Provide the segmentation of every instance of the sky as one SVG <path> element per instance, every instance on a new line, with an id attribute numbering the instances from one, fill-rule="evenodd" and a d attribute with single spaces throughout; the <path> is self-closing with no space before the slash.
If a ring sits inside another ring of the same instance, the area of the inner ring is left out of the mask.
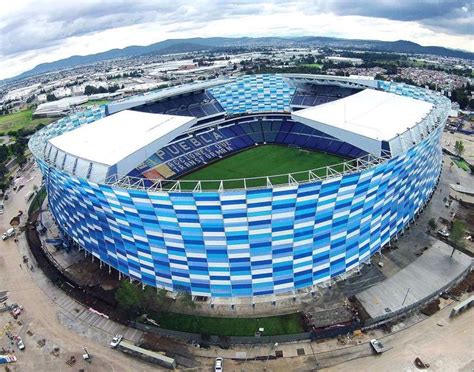
<path id="1" fill-rule="evenodd" d="M 131 0 L 81 0 L 77 1 L 59 0 L 0 0 L 0 79 L 7 78 L 28 70 L 41 63 L 53 61 L 75 55 L 85 55 L 133 45 L 147 45 L 170 38 L 181 38 L 223 36 L 230 37 L 251 36 L 326 36 L 361 39 L 394 40 L 409 40 L 424 45 L 435 45 L 474 52 L 474 2 L 461 0 L 279 0 L 272 1 L 246 0 L 195 0 L 191 1 Z"/>

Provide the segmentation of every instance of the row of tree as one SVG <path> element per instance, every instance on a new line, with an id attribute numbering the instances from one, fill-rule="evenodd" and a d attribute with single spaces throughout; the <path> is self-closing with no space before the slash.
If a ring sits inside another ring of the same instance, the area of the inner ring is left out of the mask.
<path id="1" fill-rule="evenodd" d="M 474 99 L 471 98 L 471 86 L 468 82 L 465 87 L 459 88 L 452 91 L 451 92 L 451 101 L 456 102 L 459 104 L 460 108 L 464 110 L 465 109 L 474 110 Z"/>
<path id="2" fill-rule="evenodd" d="M 101 94 L 108 93 L 113 93 L 117 91 L 117 90 L 121 88 L 117 85 L 113 85 L 106 88 L 102 86 L 97 87 L 89 85 L 87 85 L 84 90 L 84 94 L 87 95 Z"/>

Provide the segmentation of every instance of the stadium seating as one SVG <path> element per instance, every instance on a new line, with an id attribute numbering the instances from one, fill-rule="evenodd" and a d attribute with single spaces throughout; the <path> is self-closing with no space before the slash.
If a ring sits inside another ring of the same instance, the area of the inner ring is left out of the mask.
<path id="1" fill-rule="evenodd" d="M 303 149 L 327 152 L 349 158 L 359 157 L 365 154 L 362 150 L 300 123 L 295 122 L 286 116 L 263 119 L 245 118 L 236 119 L 221 126 L 197 131 L 191 135 L 181 136 L 165 147 L 161 149 L 129 174 L 130 176 L 141 177 L 148 179 L 158 179 L 175 178 L 214 161 L 257 144 L 268 143 L 286 145 Z"/>
<path id="2" fill-rule="evenodd" d="M 291 107 L 308 107 L 315 106 L 333 101 L 357 93 L 361 89 L 340 87 L 331 85 L 304 84 L 298 87 L 291 102 Z"/>
<path id="3" fill-rule="evenodd" d="M 213 116 L 220 113 L 224 114 L 224 110 L 217 100 L 208 92 L 202 92 L 191 94 L 173 97 L 169 99 L 133 108 L 133 110 L 142 112 L 155 113 L 169 114 L 183 116 L 193 116 L 199 118 L 210 116 Z"/>

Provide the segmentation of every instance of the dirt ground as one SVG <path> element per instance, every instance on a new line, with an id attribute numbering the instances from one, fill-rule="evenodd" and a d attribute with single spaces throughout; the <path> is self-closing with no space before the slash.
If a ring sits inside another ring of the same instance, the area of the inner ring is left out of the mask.
<path id="1" fill-rule="evenodd" d="M 22 254 L 17 243 L 11 238 L 5 241 L 0 241 L 0 291 L 9 290 L 9 296 L 8 303 L 17 303 L 22 305 L 26 311 L 20 317 L 21 325 L 15 322 L 9 313 L 0 313 L 0 341 L 2 346 L 8 346 L 9 341 L 4 331 L 10 321 L 13 321 L 12 333 L 19 334 L 23 339 L 26 347 L 25 351 L 20 351 L 14 346 L 15 353 L 19 361 L 8 366 L 13 371 L 76 371 L 80 369 L 87 371 L 143 371 L 150 370 L 150 365 L 124 355 L 117 351 L 109 348 L 107 344 L 102 344 L 81 336 L 60 324 L 57 316 L 58 310 L 55 305 L 36 283 L 41 277 L 36 271 L 32 272 L 22 263 Z M 30 174 L 24 176 L 29 180 L 23 188 L 17 193 L 12 194 L 6 204 L 4 214 L 0 216 L 0 231 L 6 231 L 9 227 L 10 220 L 21 210 L 25 210 L 25 196 L 32 189 L 34 184 L 39 185 L 41 180 L 36 169 Z M 81 357 L 85 345 L 93 357 L 92 364 L 86 364 Z M 64 363 L 71 356 L 75 356 L 78 361 L 73 369 Z M 53 347 L 60 347 L 60 357 L 53 356 L 51 352 Z M 37 339 L 45 339 L 47 344 L 43 347 L 37 346 Z M 27 331 L 31 332 L 33 336 L 28 336 Z"/>

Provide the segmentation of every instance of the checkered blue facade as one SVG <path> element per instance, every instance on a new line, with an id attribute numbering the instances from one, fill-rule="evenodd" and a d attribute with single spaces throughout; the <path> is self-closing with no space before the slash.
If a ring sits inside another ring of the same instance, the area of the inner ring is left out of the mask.
<path id="1" fill-rule="evenodd" d="M 265 74 L 261 75 L 247 75 L 239 78 L 234 82 L 208 89 L 219 102 L 229 115 L 239 114 L 251 112 L 255 113 L 260 112 L 290 112 L 290 103 L 296 88 L 291 87 L 285 79 L 279 75 L 271 74 Z"/>
<path id="2" fill-rule="evenodd" d="M 47 185 L 50 209 L 64 233 L 93 255 L 121 272 L 150 286 L 163 287 L 172 291 L 183 290 L 198 295 L 217 297 L 234 297 L 268 295 L 292 291 L 326 281 L 355 268 L 376 252 L 408 224 L 433 191 L 440 172 L 441 162 L 440 137 L 443 129 L 440 125 L 429 137 L 404 154 L 362 172 L 300 185 L 264 189 L 212 192 L 160 192 L 121 189 L 76 178 L 39 161 Z"/>
<path id="3" fill-rule="evenodd" d="M 442 99 L 444 99 L 439 96 L 434 95 L 432 91 L 413 86 L 403 83 L 398 83 L 387 81 L 382 81 L 378 80 L 377 83 L 378 88 L 387 92 L 412 98 L 432 103 L 436 103 Z"/>

